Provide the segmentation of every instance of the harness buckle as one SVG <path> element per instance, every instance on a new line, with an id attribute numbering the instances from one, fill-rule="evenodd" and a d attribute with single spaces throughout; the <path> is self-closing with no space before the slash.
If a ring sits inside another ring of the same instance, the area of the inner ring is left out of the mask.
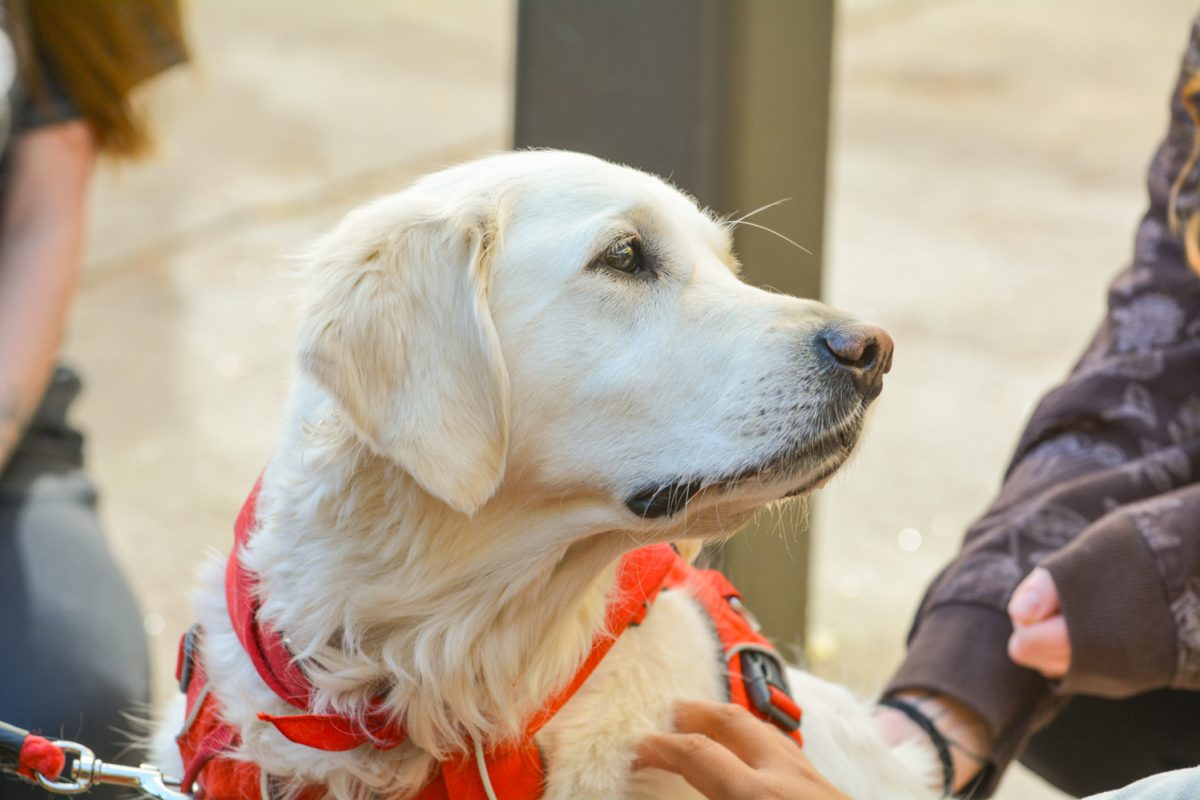
<path id="1" fill-rule="evenodd" d="M 181 640 L 177 657 L 176 676 L 179 683 L 180 691 L 186 695 L 194 672 L 194 662 L 200 634 L 202 629 L 198 622 L 190 627 Z"/>
<path id="2" fill-rule="evenodd" d="M 747 647 L 739 653 L 742 677 L 749 702 L 758 713 L 787 733 L 799 730 L 801 723 L 801 713 L 799 707 L 792 698 L 783 667 L 777 655 L 765 648 Z"/>

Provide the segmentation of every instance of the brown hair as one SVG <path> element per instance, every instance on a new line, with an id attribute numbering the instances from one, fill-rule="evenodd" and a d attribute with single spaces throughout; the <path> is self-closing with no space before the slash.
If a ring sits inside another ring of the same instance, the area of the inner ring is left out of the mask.
<path id="1" fill-rule="evenodd" d="M 137 157 L 153 147 L 143 111 L 132 99 L 132 92 L 141 82 L 187 57 L 179 0 L 4 0 L 14 29 L 27 25 L 28 37 L 14 36 L 19 63 L 34 105 L 48 96 L 46 66 L 68 91 L 81 115 L 89 124 L 101 153 L 120 157 Z M 36 55 L 20 45 L 22 38 L 38 49 Z"/>
<path id="2" fill-rule="evenodd" d="M 1191 73 L 1180 87 L 1180 100 L 1191 119 L 1194 136 L 1191 150 L 1169 191 L 1167 212 L 1169 225 L 1171 232 L 1182 237 L 1188 264 L 1194 272 L 1200 273 L 1200 214 L 1194 212 L 1185 220 L 1180 219 L 1178 209 L 1179 196 L 1186 182 L 1200 157 L 1200 73 Z"/>

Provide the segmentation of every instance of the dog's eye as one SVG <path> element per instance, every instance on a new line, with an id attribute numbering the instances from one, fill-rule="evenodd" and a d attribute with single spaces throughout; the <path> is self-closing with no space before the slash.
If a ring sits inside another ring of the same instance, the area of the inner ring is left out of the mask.
<path id="1" fill-rule="evenodd" d="M 616 242 L 609 246 L 605 253 L 601 256 L 600 261 L 605 267 L 630 274 L 636 274 L 642 271 L 642 255 L 640 246 L 636 239 L 629 238 Z"/>

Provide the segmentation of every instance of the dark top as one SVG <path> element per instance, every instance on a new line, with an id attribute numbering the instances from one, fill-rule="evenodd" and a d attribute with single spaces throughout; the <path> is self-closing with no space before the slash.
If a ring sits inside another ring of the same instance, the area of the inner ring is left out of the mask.
<path id="1" fill-rule="evenodd" d="M 1170 126 L 1148 171 L 1149 208 L 1136 233 L 1132 265 L 1115 278 L 1109 293 L 1107 314 L 1094 338 L 1067 380 L 1044 397 L 1022 436 L 998 497 L 966 534 L 961 552 L 929 586 L 910 632 L 908 655 L 887 689 L 931 689 L 953 696 L 978 711 L 991 726 L 995 749 L 990 791 L 1030 734 L 1075 693 L 1120 697 L 1158 688 L 1200 689 L 1200 276 L 1188 264 L 1188 241 L 1200 260 L 1200 24 L 1195 23 L 1171 105 Z M 1073 653 L 1069 673 L 1060 683 L 1015 665 L 1006 655 L 1012 629 L 1005 607 L 1018 582 L 1039 564 L 1055 577 Z"/>
<path id="2" fill-rule="evenodd" d="M 0 139 L 0 194 L 6 189 L 9 180 L 12 146 L 18 136 L 36 128 L 70 121 L 79 118 L 78 109 L 52 68 L 39 58 L 38 51 L 30 30 L 23 0 L 14 0 L 12 4 L 0 2 L 0 31 L 8 40 L 10 54 L 13 59 L 14 79 L 4 99 L 4 118 L 3 135 Z M 20 59 L 19 54 L 28 54 L 39 61 L 46 76 L 44 96 L 35 104 L 28 89 L 26 78 L 19 69 Z"/>

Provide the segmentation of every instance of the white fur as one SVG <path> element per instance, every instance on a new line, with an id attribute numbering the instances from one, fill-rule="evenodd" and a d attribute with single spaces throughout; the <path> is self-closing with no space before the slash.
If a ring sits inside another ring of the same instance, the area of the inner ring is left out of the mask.
<path id="1" fill-rule="evenodd" d="M 820 304 L 761 291 L 739 282 L 727 230 L 677 190 L 646 174 L 573 153 L 527 152 L 492 157 L 438 173 L 349 215 L 311 254 L 311 291 L 300 341 L 300 366 L 285 412 L 281 439 L 264 477 L 257 532 L 243 558 L 262 577 L 264 619 L 283 632 L 317 688 L 317 709 L 361 714 L 367 700 L 380 695 L 409 728 L 410 742 L 390 751 L 319 752 L 286 741 L 255 715 L 290 711 L 260 680 L 230 629 L 219 564 L 206 576 L 196 604 L 212 691 L 243 738 L 241 754 L 278 776 L 326 784 L 333 797 L 408 796 L 421 787 L 438 757 L 515 735 L 544 701 L 568 680 L 601 627 L 617 558 L 640 543 L 728 536 L 760 506 L 819 483 L 849 455 L 865 409 L 822 363 L 814 344 L 823 327 L 844 319 Z M 685 697 L 719 699 L 724 693 L 708 625 L 690 597 L 673 592 L 661 597 L 642 626 L 625 633 L 583 688 L 537 737 L 548 764 L 548 799 L 696 797 L 680 780 L 652 770 L 629 775 L 633 747 L 645 734 L 668 727 L 672 702 Z M 818 769 L 858 800 L 933 797 L 928 756 L 911 746 L 889 751 L 875 735 L 865 707 L 840 688 L 795 671 L 792 682 L 805 713 L 806 749 Z M 643 520 L 624 501 L 645 487 L 695 478 L 706 485 L 679 514 Z M 636 233 L 656 269 L 631 277 L 594 264 L 611 242 Z M 169 737 L 182 718 L 177 704 L 160 742 L 159 761 L 176 760 Z"/>

